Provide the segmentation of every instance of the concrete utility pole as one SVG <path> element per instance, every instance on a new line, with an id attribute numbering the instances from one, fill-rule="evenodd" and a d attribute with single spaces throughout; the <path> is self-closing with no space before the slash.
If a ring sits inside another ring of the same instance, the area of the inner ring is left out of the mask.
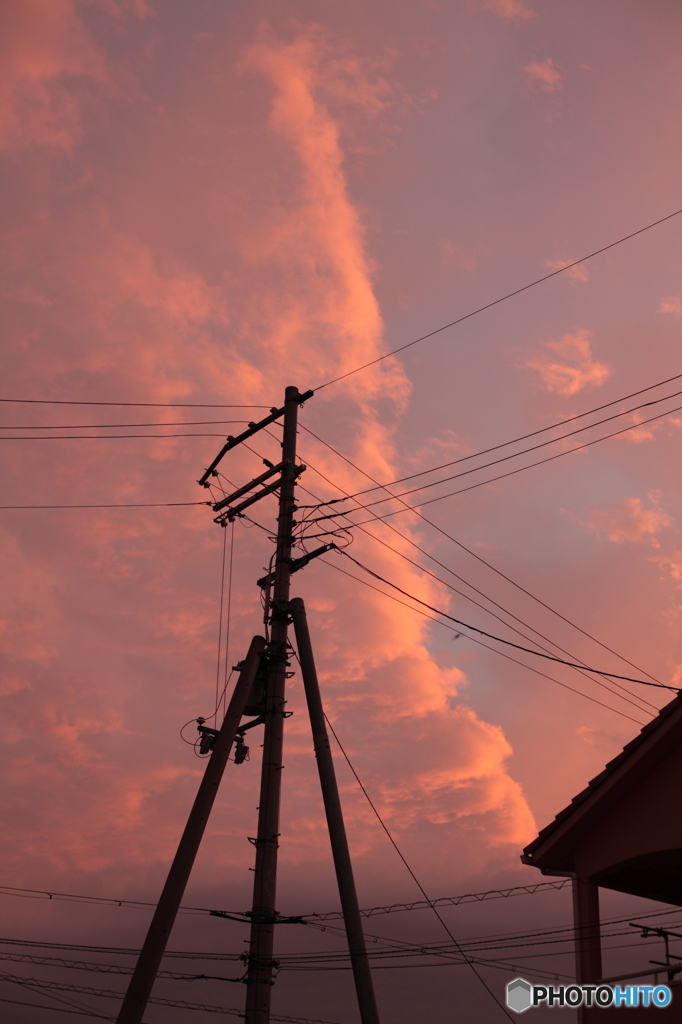
<path id="1" fill-rule="evenodd" d="M 265 723 L 255 870 L 247 979 L 246 1024 L 269 1024 L 272 984 L 274 930 L 278 915 L 275 908 L 281 784 L 287 650 L 293 519 L 295 507 L 294 501 L 297 417 L 301 397 L 296 387 L 287 387 L 285 394 L 279 510 L 271 609 L 271 632 L 266 654 L 269 661 L 264 713 Z"/>
<path id="2" fill-rule="evenodd" d="M 309 714 L 318 769 L 333 856 L 362 1024 L 380 1024 L 367 952 L 340 800 L 308 627 L 304 601 L 295 597 L 290 604 Z"/>
<path id="3" fill-rule="evenodd" d="M 265 642 L 264 637 L 256 636 L 251 642 L 247 656 L 240 668 L 240 673 L 222 725 L 217 737 L 193 806 L 131 979 L 116 1024 L 139 1024 L 142 1020 L 195 859 L 244 710 L 248 694 L 255 680 Z"/>
<path id="4" fill-rule="evenodd" d="M 282 460 L 277 466 L 264 459 L 267 470 L 231 494 L 210 503 L 221 527 L 241 516 L 248 507 L 279 489 L 279 508 L 274 570 L 257 583 L 266 589 L 266 621 L 270 627 L 270 638 L 254 637 L 219 733 L 199 725 L 204 734 L 215 734 L 214 748 L 116 1023 L 141 1024 L 143 1016 L 235 736 L 264 723 L 263 753 L 252 910 L 243 916 L 250 919 L 250 939 L 246 975 L 245 1024 L 269 1024 L 274 962 L 273 953 L 275 924 L 301 919 L 281 918 L 276 909 L 276 893 L 285 697 L 288 662 L 288 627 L 293 615 L 321 785 L 362 1024 L 380 1024 L 376 1005 L 349 852 L 303 602 L 299 599 L 289 602 L 290 576 L 336 545 L 331 542 L 292 560 L 296 480 L 306 467 L 296 465 L 297 408 L 314 394 L 311 390 L 302 395 L 296 387 L 286 387 L 284 404 L 236 437 L 230 437 L 197 482 L 207 488 L 225 454 L 283 416 Z M 239 725 L 248 704 L 247 714 L 256 714 L 255 720 Z M 266 675 L 264 693 L 256 679 Z"/>

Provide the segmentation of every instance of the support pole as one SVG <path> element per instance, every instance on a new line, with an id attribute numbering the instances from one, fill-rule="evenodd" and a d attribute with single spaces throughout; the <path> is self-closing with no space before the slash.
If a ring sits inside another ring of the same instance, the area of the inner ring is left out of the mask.
<path id="1" fill-rule="evenodd" d="M 362 1024 L 380 1024 L 357 896 L 335 772 L 326 726 L 304 603 L 301 598 L 294 598 L 290 604 L 313 736 L 313 740 L 344 920 Z"/>
<path id="2" fill-rule="evenodd" d="M 176 853 L 118 1016 L 116 1024 L 140 1024 L 163 956 L 228 759 L 243 712 L 247 697 L 255 678 L 265 641 L 263 637 L 256 636 L 252 639 L 246 659 L 242 664 L 236 685 Z"/>
<path id="3" fill-rule="evenodd" d="M 269 1024 L 272 982 L 278 844 L 287 658 L 287 639 L 289 616 L 290 561 L 293 529 L 297 416 L 301 397 L 296 387 L 287 387 L 285 394 L 282 452 L 282 461 L 277 540 L 271 613 L 271 632 L 267 652 L 269 663 L 265 700 L 265 721 L 254 882 L 247 978 L 245 1024 Z"/>
<path id="4" fill-rule="evenodd" d="M 576 979 L 578 984 L 598 984 L 602 977 L 602 965 L 598 884 L 589 878 L 577 876 L 573 878 L 573 898 L 576 968 Z M 594 1012 L 583 1005 L 578 1010 L 578 1024 L 583 1024 L 591 1019 Z"/>

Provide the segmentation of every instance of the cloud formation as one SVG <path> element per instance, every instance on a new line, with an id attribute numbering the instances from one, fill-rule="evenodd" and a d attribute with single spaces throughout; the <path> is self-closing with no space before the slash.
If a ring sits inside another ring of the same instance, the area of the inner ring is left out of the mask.
<path id="1" fill-rule="evenodd" d="M 605 364 L 595 361 L 592 356 L 591 347 L 592 331 L 580 328 L 576 332 L 563 335 L 559 340 L 546 342 L 544 347 L 558 356 L 559 360 L 544 354 L 527 361 L 525 365 L 539 373 L 546 390 L 569 398 L 586 387 L 600 387 L 610 375 L 610 368 Z"/>
<path id="2" fill-rule="evenodd" d="M 676 295 L 672 295 L 661 299 L 658 312 L 663 313 L 668 313 L 677 316 L 682 316 L 682 298 Z"/>
<path id="3" fill-rule="evenodd" d="M 108 195 L 86 184 L 70 189 L 36 227 L 13 237 L 7 286 L 14 301 L 13 352 L 18 352 L 15 388 L 26 393 L 115 396 L 132 401 L 272 402 L 283 383 L 319 384 L 387 351 L 363 224 L 346 179 L 343 140 L 349 123 L 379 118 L 389 95 L 380 70 L 330 43 L 327 34 L 312 29 L 285 43 L 263 32 L 243 52 L 236 71 L 266 102 L 247 113 L 254 166 L 268 168 L 268 187 L 254 188 L 249 169 L 231 186 L 242 194 L 239 210 L 210 229 L 230 241 L 203 262 L 156 239 L 156 226 L 170 216 L 155 185 L 183 189 L 180 171 L 154 146 L 134 169 L 154 183 L 132 221 L 119 217 Z M 5 834 L 5 866 L 21 881 L 30 849 L 32 866 L 48 863 L 54 872 L 120 870 L 133 872 L 168 861 L 196 781 L 198 764 L 176 740 L 178 724 L 212 708 L 217 608 L 215 586 L 221 539 L 202 508 L 173 521 L 139 509 L 132 518 L 114 511 L 58 520 L 34 557 L 27 542 L 7 539 L 7 564 L 20 582 L 7 589 L 3 612 L 7 743 L 6 776 L 23 808 Z M 465 707 L 466 677 L 459 668 L 440 669 L 429 649 L 429 626 L 421 616 L 321 564 L 302 581 L 328 710 L 354 753 L 359 738 L 362 773 L 385 800 L 388 817 L 407 836 L 426 825 L 461 852 L 461 862 L 475 871 L 480 850 L 525 841 L 535 828 L 524 793 L 507 768 L 512 749 L 502 732 Z M 187 500 L 187 487 L 220 439 L 170 440 L 102 449 L 31 449 L 31 473 L 49 473 L 53 498 L 143 501 L 152 492 Z M 342 383 L 328 399 L 323 391 L 308 406 L 320 417 L 343 401 L 343 450 L 378 479 L 396 476 L 395 431 L 411 391 L 403 368 L 393 359 Z M 287 734 L 291 827 L 281 853 L 284 860 L 328 861 L 322 817 L 310 817 L 317 786 L 300 694 L 292 682 L 291 704 L 299 710 Z M 394 551 L 361 534 L 356 541 L 357 555 L 421 599 L 447 606 L 447 592 L 399 556 L 413 551 L 408 540 L 378 525 L 370 529 Z M 236 527 L 238 602 L 233 603 L 232 646 L 240 652 L 261 621 L 253 579 L 268 549 L 264 534 Z M 309 465 L 302 486 L 325 499 L 366 486 L 366 479 L 302 432 L 299 455 Z M 235 778 L 231 813 L 212 821 L 212 833 L 248 834 L 252 827 L 251 773 Z M 262 433 L 253 449 L 238 451 L 222 468 L 226 476 L 248 481 L 260 456 L 276 457 L 277 439 Z M 25 138 L 51 140 L 52 151 L 88 144 L 77 103 L 62 137 L 49 119 Z M 371 852 L 378 840 L 365 813 L 350 809 L 354 843 Z M 252 851 L 241 841 L 206 862 L 206 876 L 226 861 L 243 864 Z M 5 449 L 7 466 L 25 480 L 24 453 Z M 419 778 L 401 754 L 405 748 L 421 751 Z M 229 189 L 216 171 L 209 185 L 221 199 Z M 27 744 L 39 751 L 29 770 L 22 768 Z M 137 185 L 117 167 L 128 200 Z M 67 32 L 73 6 L 59 6 Z M 75 81 L 56 77 L 67 96 Z M 273 509 L 258 507 L 265 523 Z M 150 732 L 147 721 L 165 722 Z"/>
<path id="4" fill-rule="evenodd" d="M 562 83 L 562 76 L 554 61 L 550 57 L 542 61 L 532 61 L 523 67 L 523 71 L 529 85 L 536 90 L 543 92 L 554 92 L 560 90 Z"/>
<path id="5" fill-rule="evenodd" d="M 536 12 L 528 7 L 522 0 L 484 0 L 484 8 L 501 18 L 511 21 L 517 20 L 524 21 L 536 16 Z"/>
<path id="6" fill-rule="evenodd" d="M 12 150 L 35 144 L 70 150 L 82 134 L 80 101 L 68 83 L 83 77 L 102 84 L 108 77 L 104 58 L 78 16 L 74 0 L 25 0 L 3 5 L 0 20 L 0 149 Z"/>
<path id="7" fill-rule="evenodd" d="M 660 547 L 658 536 L 661 531 L 670 525 L 671 521 L 667 513 L 659 507 L 660 495 L 650 491 L 648 496 L 650 505 L 645 507 L 641 499 L 632 497 L 623 502 L 605 505 L 595 508 L 592 512 L 588 522 L 590 529 L 605 534 L 609 541 L 619 544 L 625 542 L 650 544 L 654 548 Z"/>
<path id="8" fill-rule="evenodd" d="M 587 282 L 589 279 L 589 272 L 585 263 L 570 267 L 570 268 L 564 271 L 564 276 L 574 282 Z M 558 270 L 566 266 L 573 261 L 569 258 L 562 259 L 545 260 L 544 265 L 553 270 Z"/>

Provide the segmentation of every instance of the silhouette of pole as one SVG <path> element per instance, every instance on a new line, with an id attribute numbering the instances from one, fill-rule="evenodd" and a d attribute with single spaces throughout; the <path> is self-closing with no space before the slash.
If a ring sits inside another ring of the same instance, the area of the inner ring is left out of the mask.
<path id="1" fill-rule="evenodd" d="M 140 1024 L 163 956 L 228 759 L 244 709 L 249 691 L 255 679 L 261 652 L 265 646 L 265 638 L 257 636 L 252 639 L 246 659 L 241 665 L 239 676 L 180 842 L 117 1018 L 117 1024 Z"/>
<path id="2" fill-rule="evenodd" d="M 285 697 L 289 611 L 289 597 L 294 504 L 297 415 L 301 397 L 296 387 L 287 387 L 285 393 L 279 510 L 272 599 L 270 604 L 271 620 L 270 640 L 266 652 L 269 663 L 265 699 L 264 717 L 265 721 L 254 882 L 247 978 L 245 1024 L 269 1024 L 273 966 L 274 927 L 277 917 L 275 909 Z"/>
<path id="3" fill-rule="evenodd" d="M 332 756 L 329 741 L 303 599 L 294 598 L 290 604 L 305 692 L 310 718 L 318 770 L 346 932 L 362 1024 L 379 1024 L 379 1018 L 359 908 L 352 866 Z"/>

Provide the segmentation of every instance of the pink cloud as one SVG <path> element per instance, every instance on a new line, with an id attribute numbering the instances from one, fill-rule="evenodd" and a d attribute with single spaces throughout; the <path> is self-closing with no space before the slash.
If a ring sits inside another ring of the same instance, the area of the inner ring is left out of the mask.
<path id="1" fill-rule="evenodd" d="M 4 4 L 0 16 L 0 135 L 0 148 L 10 150 L 33 144 L 53 146 L 69 150 L 81 135 L 81 106 L 68 86 L 68 77 L 81 76 L 103 83 L 107 77 L 104 59 L 87 30 L 77 16 L 75 0 L 24 0 L 24 3 Z"/>
<path id="2" fill-rule="evenodd" d="M 679 296 L 671 296 L 662 298 L 657 312 L 672 314 L 678 316 L 682 316 L 682 298 Z"/>
<path id="3" fill-rule="evenodd" d="M 628 498 L 624 502 L 605 505 L 594 509 L 587 524 L 594 532 L 603 532 L 612 543 L 621 543 L 628 541 L 634 543 L 648 543 L 657 548 L 660 544 L 657 538 L 661 530 L 670 525 L 670 517 L 658 507 L 659 496 L 653 492 L 649 494 L 650 507 L 646 508 L 640 498 Z"/>
<path id="4" fill-rule="evenodd" d="M 387 351 L 362 220 L 348 190 L 343 142 L 348 114 L 375 122 L 388 98 L 379 69 L 333 49 L 319 32 L 308 32 L 287 45 L 262 36 L 246 52 L 238 70 L 254 77 L 267 103 L 253 148 L 257 166 L 267 163 L 278 187 L 263 189 L 239 181 L 235 193 L 247 197 L 224 231 L 229 243 L 209 270 L 153 244 L 142 207 L 133 229 L 116 219 L 103 197 L 73 193 L 65 206 L 13 238 L 12 288 L 33 301 L 22 304 L 22 316 L 44 319 L 20 343 L 35 357 L 21 361 L 25 394 L 108 394 L 146 401 L 200 400 L 271 403 L 278 397 L 264 378 L 315 386 Z M 11 726 L 17 737 L 5 769 L 30 791 L 31 821 L 17 818 L 5 839 L 14 876 L 20 879 L 26 848 L 38 862 L 85 870 L 117 865 L 152 865 L 172 853 L 180 821 L 195 789 L 197 761 L 176 741 L 177 725 L 212 708 L 217 604 L 215 585 L 221 537 L 204 508 L 176 519 L 114 511 L 57 521 L 42 556 L 55 569 L 46 580 L 22 547 L 11 564 L 13 575 L 37 591 L 6 587 L 3 608 Z M 430 823 L 463 861 L 467 833 L 472 832 L 466 860 L 477 871 L 482 847 L 527 840 L 534 828 L 526 797 L 508 769 L 511 748 L 502 731 L 466 709 L 460 695 L 469 683 L 461 668 L 441 668 L 431 653 L 427 620 L 321 564 L 303 582 L 327 709 L 361 759 L 371 753 L 363 772 L 403 832 Z M 32 449 L 32 474 L 50 473 L 50 494 L 78 502 L 103 491 L 120 502 L 154 492 L 186 501 L 188 488 L 219 438 L 183 444 L 170 439 L 142 449 L 87 447 L 57 461 L 53 449 Z M 348 421 L 343 448 L 379 479 L 396 477 L 395 425 L 409 397 L 409 384 L 400 363 L 392 359 L 338 386 L 328 400 L 343 402 Z M 329 860 L 322 820 L 309 812 L 318 792 L 299 680 L 292 679 L 288 756 L 292 831 L 282 858 Z M 232 634 L 237 657 L 261 619 L 252 579 L 269 553 L 261 533 L 236 524 L 240 600 L 233 605 Z M 363 534 L 353 551 L 410 593 L 447 608 L 445 589 Z M 353 493 L 367 481 L 301 433 L 300 457 L 308 466 L 304 485 L 325 498 L 339 495 L 315 470 Z M 232 780 L 230 811 L 212 820 L 211 834 L 250 834 L 253 802 L 247 769 Z M 273 458 L 278 442 L 263 433 L 250 450 L 235 452 L 224 474 L 249 480 L 261 454 Z M 365 810 L 350 802 L 349 825 L 359 849 L 373 849 L 381 840 Z M 241 841 L 216 855 L 206 852 L 206 872 L 227 860 L 245 864 L 251 853 Z M 400 552 L 414 553 L 408 542 L 379 525 L 375 534 Z M 22 745 L 40 751 L 31 775 L 21 774 Z M 25 453 L 7 449 L 7 463 L 26 481 Z M 26 714 L 33 686 L 41 693 L 41 714 Z M 403 752 L 419 748 L 420 778 Z M 169 719 L 168 727 L 148 729 L 159 713 Z M 159 164 L 153 162 L 148 182 L 158 182 Z M 217 196 L 228 190 L 222 178 L 214 182 Z M 314 399 L 324 415 L 327 392 Z M 80 131 L 75 114 L 70 139 Z M 50 669 L 49 696 L 42 675 Z"/>
<path id="5" fill-rule="evenodd" d="M 589 272 L 585 264 L 579 264 L 564 271 L 564 276 L 574 282 L 587 282 L 589 279 Z M 573 261 L 569 258 L 563 258 L 565 259 L 545 260 L 544 265 L 553 270 L 558 270 L 566 266 Z"/>
<path id="6" fill-rule="evenodd" d="M 536 12 L 529 8 L 520 0 L 485 0 L 484 5 L 485 9 L 506 20 L 519 20 L 524 21 L 536 16 Z"/>
<path id="7" fill-rule="evenodd" d="M 526 65 L 523 70 L 528 82 L 531 86 L 539 91 L 546 92 L 553 92 L 561 89 L 561 74 L 554 62 L 550 57 L 542 61 L 533 61 Z"/>
<path id="8" fill-rule="evenodd" d="M 609 367 L 592 359 L 590 340 L 593 332 L 579 328 L 574 334 L 564 334 L 560 340 L 545 342 L 545 347 L 561 358 L 561 363 L 544 354 L 526 362 L 526 366 L 539 372 L 545 387 L 548 391 L 568 397 L 577 393 L 586 387 L 599 387 L 605 382 L 610 373 Z"/>

